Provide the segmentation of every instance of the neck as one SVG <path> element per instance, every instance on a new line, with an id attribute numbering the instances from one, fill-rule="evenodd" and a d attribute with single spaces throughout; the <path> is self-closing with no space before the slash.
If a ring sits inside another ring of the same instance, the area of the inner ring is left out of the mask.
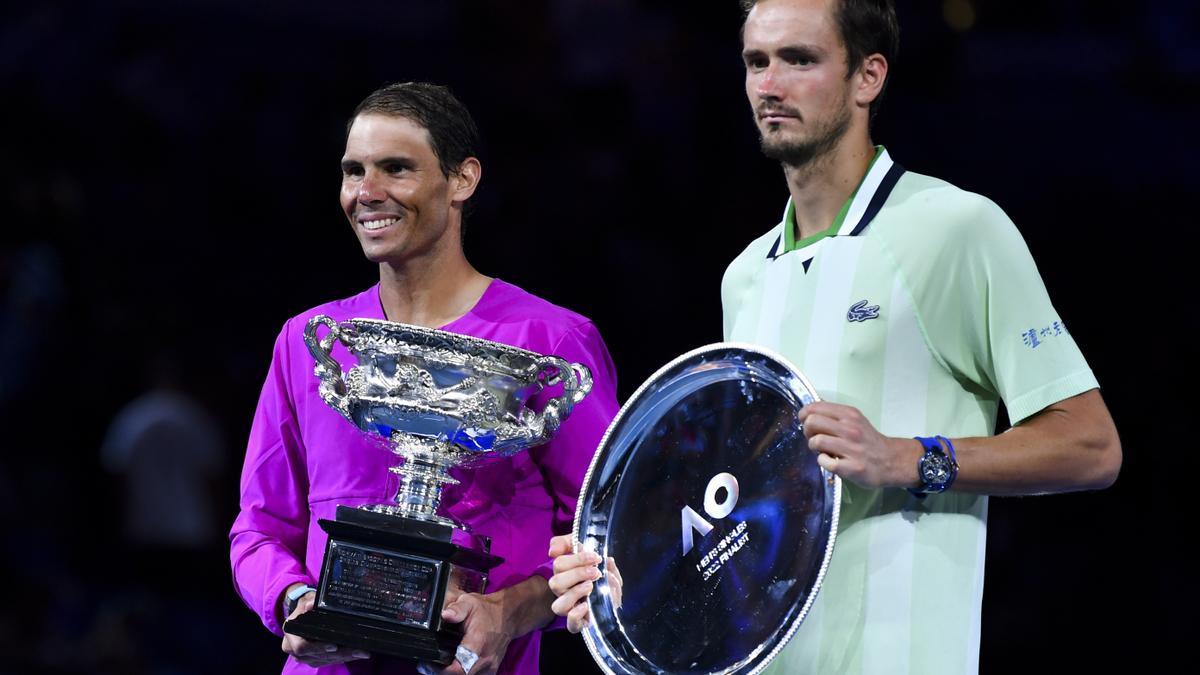
<path id="1" fill-rule="evenodd" d="M 424 256 L 396 263 L 384 262 L 380 264 L 380 300 L 388 320 L 427 327 L 438 328 L 462 317 L 473 308 L 492 280 L 478 272 L 466 259 L 458 245 L 445 255 L 433 257 Z"/>
<path id="2" fill-rule="evenodd" d="M 855 135 L 851 131 L 829 152 L 801 166 L 784 165 L 784 170 L 793 204 L 797 240 L 813 236 L 830 228 L 842 206 L 853 193 L 865 175 L 875 154 L 875 150 L 866 134 Z"/>

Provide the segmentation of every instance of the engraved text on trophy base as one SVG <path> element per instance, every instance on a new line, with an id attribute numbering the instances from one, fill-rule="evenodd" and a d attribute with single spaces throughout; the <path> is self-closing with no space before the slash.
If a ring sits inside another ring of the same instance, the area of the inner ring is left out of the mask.
<path id="1" fill-rule="evenodd" d="M 319 600 L 320 607 L 422 628 L 429 628 L 435 591 L 441 563 L 433 560 L 340 542 L 332 542 L 328 564 L 329 568 L 328 578 Z"/>

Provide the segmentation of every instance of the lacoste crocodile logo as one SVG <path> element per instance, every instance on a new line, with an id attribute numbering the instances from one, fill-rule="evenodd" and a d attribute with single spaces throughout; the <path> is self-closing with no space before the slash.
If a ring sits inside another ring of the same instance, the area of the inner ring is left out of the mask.
<path id="1" fill-rule="evenodd" d="M 849 322 L 865 322 L 865 321 L 878 318 L 880 314 L 880 306 L 876 305 L 868 305 L 868 300 L 862 300 L 851 306 L 847 313 L 846 317 Z"/>

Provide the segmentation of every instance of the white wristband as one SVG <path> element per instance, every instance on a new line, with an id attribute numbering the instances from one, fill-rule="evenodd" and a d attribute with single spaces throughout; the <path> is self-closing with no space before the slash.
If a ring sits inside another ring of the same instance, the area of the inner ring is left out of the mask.
<path id="1" fill-rule="evenodd" d="M 306 584 L 297 587 L 288 592 L 285 596 L 284 601 L 284 617 L 285 619 L 293 613 L 300 598 L 310 592 L 316 592 L 317 589 Z"/>

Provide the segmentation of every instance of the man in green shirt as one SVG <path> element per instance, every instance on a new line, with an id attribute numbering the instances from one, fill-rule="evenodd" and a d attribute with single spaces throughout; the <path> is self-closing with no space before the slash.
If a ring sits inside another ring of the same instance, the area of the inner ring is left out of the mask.
<path id="1" fill-rule="evenodd" d="M 805 433 L 822 466 L 845 480 L 838 538 L 827 575 L 809 616 L 767 673 L 969 673 L 977 671 L 988 495 L 1021 495 L 1101 488 L 1114 482 L 1122 460 L 1119 440 L 1094 376 L 1053 307 L 1024 240 L 996 204 L 937 179 L 906 171 L 870 139 L 870 125 L 898 47 L 898 25 L 890 0 L 744 0 L 743 50 L 747 92 L 765 155 L 781 163 L 790 195 L 781 222 L 749 245 L 729 266 L 722 284 L 725 339 L 763 345 L 784 355 L 804 372 L 824 399 L 801 411 Z M 559 556 L 550 586 L 560 596 L 553 607 L 576 629 L 588 618 L 575 590 L 593 578 L 590 553 Z M 1000 400 L 1015 426 L 993 437 Z M 554 540 L 559 553 L 570 543 Z"/>

